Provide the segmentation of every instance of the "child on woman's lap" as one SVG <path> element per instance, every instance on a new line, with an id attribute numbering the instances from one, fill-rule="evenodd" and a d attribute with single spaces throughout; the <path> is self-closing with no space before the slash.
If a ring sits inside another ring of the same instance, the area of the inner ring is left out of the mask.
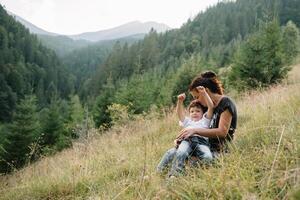
<path id="1" fill-rule="evenodd" d="M 185 98 L 185 94 L 178 95 L 177 108 L 176 108 L 178 116 L 180 121 L 179 122 L 181 126 L 188 129 L 191 128 L 209 128 L 210 122 L 213 112 L 213 104 L 210 98 L 203 87 L 199 87 L 198 90 L 203 97 L 207 101 L 208 109 L 205 108 L 199 101 L 195 100 L 191 102 L 188 108 L 189 113 L 189 117 L 185 117 L 184 107 L 183 106 L 183 102 Z M 192 155 L 193 155 L 202 159 L 208 159 L 208 160 L 212 159 L 212 154 L 210 150 L 209 145 L 208 139 L 209 138 L 197 135 L 193 135 L 189 137 L 184 139 L 176 139 L 174 142 L 177 149 L 182 141 L 189 142 L 192 150 Z M 206 110 L 208 111 L 205 113 Z"/>
<path id="2" fill-rule="evenodd" d="M 201 159 L 201 160 L 210 161 L 213 159 L 212 154 L 209 147 L 208 138 L 202 136 L 196 135 L 191 135 L 181 140 L 177 138 L 174 142 L 175 142 L 175 148 L 170 149 L 165 153 L 157 167 L 157 171 L 162 172 L 171 162 L 172 164 L 168 177 L 176 176 L 183 172 L 186 159 L 191 155 L 195 156 Z M 188 108 L 189 113 L 189 117 L 185 117 L 185 110 L 183 104 L 184 99 L 185 101 L 185 94 L 178 95 L 178 98 L 176 110 L 180 121 L 180 125 L 186 129 L 199 128 L 209 128 L 210 120 L 212 116 L 213 110 L 213 104 L 210 98 L 206 92 L 205 88 L 199 86 L 199 95 L 204 98 L 208 107 L 208 112 L 204 113 L 206 109 L 201 104 L 199 101 L 192 101 Z M 192 162 L 195 163 L 195 161 Z"/>

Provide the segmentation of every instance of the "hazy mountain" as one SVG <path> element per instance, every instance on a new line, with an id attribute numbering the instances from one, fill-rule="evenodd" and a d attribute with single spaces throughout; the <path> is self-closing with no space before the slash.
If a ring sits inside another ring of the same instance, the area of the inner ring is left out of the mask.
<path id="1" fill-rule="evenodd" d="M 95 32 L 89 32 L 76 35 L 72 35 L 68 36 L 70 37 L 77 40 L 78 39 L 83 39 L 91 41 L 109 40 L 126 37 L 131 35 L 144 34 L 148 33 L 151 29 L 152 28 L 156 30 L 158 32 L 163 32 L 172 28 L 166 25 L 161 23 L 151 22 L 147 22 L 143 23 L 138 21 L 134 21 L 129 23 L 128 23 L 114 28 Z"/>
<path id="2" fill-rule="evenodd" d="M 140 39 L 141 35 L 146 34 L 151 30 L 151 28 L 155 29 L 158 32 L 163 32 L 172 28 L 166 25 L 161 23 L 151 22 L 147 22 L 143 23 L 138 21 L 134 21 L 114 28 L 92 32 L 85 32 L 80 34 L 74 35 L 64 35 L 75 40 L 86 40 L 96 42 L 94 41 L 108 40 L 112 40 L 120 38 L 124 38 L 130 36 L 134 36 L 138 35 Z M 15 19 L 21 23 L 31 31 L 29 32 L 40 35 L 57 36 L 63 36 L 63 35 L 46 31 L 38 27 L 24 19 L 8 11 L 7 11 L 9 14 L 15 17 Z M 61 39 L 63 38 L 58 38 Z"/>
<path id="3" fill-rule="evenodd" d="M 57 53 L 57 55 L 61 57 L 77 49 L 79 49 L 87 46 L 94 42 L 92 42 L 85 40 L 74 40 L 66 36 L 60 35 L 53 36 L 49 35 L 44 35 L 38 34 L 40 35 L 37 35 L 39 39 L 44 45 L 53 50 Z"/>
<path id="4" fill-rule="evenodd" d="M 131 35 L 127 37 L 114 39 L 115 40 L 103 40 L 95 42 L 79 39 L 81 40 L 75 40 L 70 38 L 66 36 L 59 35 L 55 36 L 45 35 L 37 35 L 39 39 L 44 45 L 53 50 L 54 50 L 59 57 L 63 57 L 68 54 L 74 51 L 74 50 L 85 49 L 85 47 L 92 46 L 104 46 L 102 47 L 113 46 L 118 40 L 122 44 L 126 43 L 131 44 L 135 42 L 144 38 L 145 34 L 137 34 L 135 35 Z"/>
<path id="5" fill-rule="evenodd" d="M 38 34 L 54 36 L 60 35 L 58 34 L 46 31 L 38 27 L 24 19 L 7 10 L 6 10 L 9 15 L 13 16 L 13 17 L 27 28 L 29 29 L 31 33 Z"/>

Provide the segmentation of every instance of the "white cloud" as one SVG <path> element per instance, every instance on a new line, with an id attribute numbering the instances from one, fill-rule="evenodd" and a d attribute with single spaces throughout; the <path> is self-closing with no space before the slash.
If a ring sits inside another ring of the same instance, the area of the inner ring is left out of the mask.
<path id="1" fill-rule="evenodd" d="M 138 20 L 143 22 L 150 21 L 154 21 L 166 24 L 174 28 L 179 27 L 190 17 L 195 15 L 209 6 L 218 2 L 220 0 L 153 0 L 149 1 L 141 0 L 60 0 L 0 0 L 1 4 L 6 6 L 7 9 L 41 28 L 51 32 L 66 34 L 73 34 L 90 31 L 96 31 L 114 27 L 131 21 Z"/>

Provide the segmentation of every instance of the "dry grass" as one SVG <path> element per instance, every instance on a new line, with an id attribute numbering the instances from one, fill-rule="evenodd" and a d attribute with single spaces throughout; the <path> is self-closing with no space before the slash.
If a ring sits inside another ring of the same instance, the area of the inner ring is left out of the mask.
<path id="1" fill-rule="evenodd" d="M 100 135 L 95 133 L 86 141 L 79 143 L 75 143 L 73 147 L 51 157 L 46 157 L 27 167 L 10 175 L 0 177 L 0 199 L 286 199 L 291 198 L 300 186 L 300 125 L 299 121 L 300 117 L 300 65 L 294 67 L 288 82 L 261 92 L 253 92 L 242 97 L 237 103 L 239 115 L 238 128 L 235 140 L 231 147 L 231 153 L 221 157 L 213 166 L 205 168 L 187 169 L 187 175 L 172 180 L 168 180 L 155 173 L 155 168 L 164 152 L 172 146 L 172 141 L 179 129 L 175 114 L 166 114 L 164 118 L 158 118 L 155 112 L 152 116 L 142 117 L 121 127 L 116 127 L 107 133 Z"/>

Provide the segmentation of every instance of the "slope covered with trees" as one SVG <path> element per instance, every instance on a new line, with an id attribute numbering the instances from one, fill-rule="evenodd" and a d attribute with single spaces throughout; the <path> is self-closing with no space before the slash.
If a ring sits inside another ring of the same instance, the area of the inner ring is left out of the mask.
<path id="1" fill-rule="evenodd" d="M 190 76 L 180 77 L 180 73 L 189 71 L 192 75 L 202 70 L 211 69 L 223 73 L 225 85 L 234 87 L 242 83 L 236 76 L 243 75 L 236 69 L 240 68 L 243 72 L 243 66 L 250 69 L 251 73 L 246 72 L 242 78 L 249 77 L 239 89 L 245 89 L 253 87 L 265 86 L 278 82 L 284 78 L 288 70 L 286 66 L 291 62 L 286 59 L 293 59 L 295 54 L 290 58 L 286 58 L 292 55 L 285 45 L 291 46 L 293 52 L 297 52 L 299 45 L 297 25 L 300 25 L 298 20 L 299 16 L 298 12 L 289 12 L 300 5 L 300 1 L 266 0 L 257 0 L 253 1 L 239 0 L 221 2 L 214 6 L 209 8 L 184 24 L 180 29 L 168 31 L 162 35 L 152 31 L 141 41 L 129 46 L 116 44 L 105 62 L 98 67 L 98 72 L 92 78 L 90 84 L 86 84 L 82 89 L 89 92 L 84 97 L 90 96 L 93 100 L 97 95 L 94 111 L 94 120 L 100 125 L 107 122 L 96 119 L 100 111 L 108 115 L 107 109 L 109 105 L 116 103 L 129 106 L 129 111 L 133 113 L 141 113 L 148 110 L 153 105 L 162 107 L 170 105 L 173 96 L 186 90 Z M 274 73 L 269 81 L 265 77 L 255 80 L 250 73 L 257 74 L 257 70 L 268 76 L 269 72 Z M 289 27 L 293 26 L 292 33 L 288 34 L 281 27 L 286 27 L 287 19 L 291 21 Z M 115 89 L 108 92 L 106 85 L 113 84 Z M 101 100 L 108 94 L 113 95 L 106 101 Z M 109 120 L 109 115 L 101 118 Z M 261 59 L 261 63 L 257 63 L 256 59 Z M 141 88 L 148 88 L 151 84 L 151 89 L 138 89 Z M 258 56 L 253 57 L 250 51 Z M 253 85 L 249 82 L 258 82 Z M 187 67 L 186 65 L 197 67 Z"/>
<path id="2" fill-rule="evenodd" d="M 40 104 L 44 104 L 50 101 L 51 96 L 55 94 L 62 97 L 67 97 L 73 90 L 72 80 L 69 79 L 67 70 L 63 68 L 54 52 L 44 47 L 38 40 L 36 36 L 30 34 L 28 30 L 24 28 L 24 26 L 14 20 L 14 18 L 8 15 L 1 5 L 0 10 L 0 58 L 1 72 L 0 76 L 1 88 L 1 95 L 0 99 L 1 103 L 0 113 L 1 111 L 0 120 L 3 121 L 10 121 L 17 102 L 24 97 L 25 94 L 36 94 L 38 100 Z"/>
<path id="3" fill-rule="evenodd" d="M 64 65 L 75 78 L 75 91 L 80 97 L 84 101 L 88 99 L 84 97 L 89 93 L 84 89 L 87 89 L 86 85 L 89 84 L 94 85 L 91 81 L 91 77 L 95 74 L 106 60 L 112 49 L 115 44 L 126 45 L 130 45 L 142 39 L 145 36 L 143 34 L 132 36 L 129 37 L 114 40 L 102 41 L 95 43 L 89 44 L 88 46 L 80 48 L 70 51 L 60 58 Z M 60 48 L 61 45 L 59 45 L 55 48 Z"/>
<path id="4" fill-rule="evenodd" d="M 75 50 L 88 46 L 91 42 L 84 40 L 76 40 L 76 41 L 66 36 L 59 36 L 41 35 L 37 35 L 42 44 L 50 49 L 54 50 L 59 57 L 62 57 L 66 55 Z"/>
<path id="5" fill-rule="evenodd" d="M 71 117 L 73 107 L 82 105 L 78 102 L 72 105 L 72 100 L 74 93 L 74 78 L 64 66 L 53 51 L 43 46 L 35 35 L 30 34 L 28 30 L 21 24 L 17 22 L 0 5 L 0 132 L 0 171 L 6 172 L 22 166 L 26 163 L 36 159 L 39 155 L 62 149 L 70 145 L 71 138 L 77 136 L 71 132 L 75 129 L 74 121 Z"/>

